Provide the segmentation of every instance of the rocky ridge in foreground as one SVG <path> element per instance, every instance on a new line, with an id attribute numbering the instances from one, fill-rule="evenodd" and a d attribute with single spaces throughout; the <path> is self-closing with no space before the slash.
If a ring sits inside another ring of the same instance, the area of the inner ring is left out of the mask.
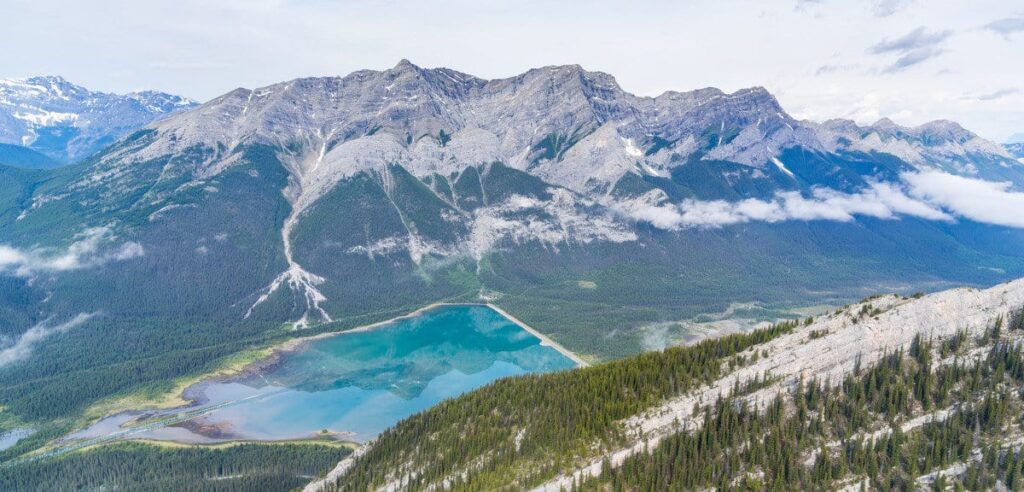
<path id="1" fill-rule="evenodd" d="M 556 491 L 585 476 L 599 476 L 603 462 L 607 457 L 614 464 L 621 464 L 625 458 L 653 447 L 663 438 L 682 429 L 694 430 L 700 423 L 701 414 L 693 415 L 694 404 L 701 407 L 712 404 L 720 397 L 727 397 L 736 384 L 769 374 L 778 379 L 774 383 L 742 398 L 764 409 L 777 394 L 790 390 L 800 382 L 815 379 L 834 385 L 838 384 L 858 366 L 870 366 L 887 354 L 900 350 L 909 350 L 912 342 L 919 335 L 938 340 L 947 339 L 964 330 L 971 336 L 980 336 L 999 319 L 1008 319 L 1012 312 L 1024 306 L 1024 279 L 982 290 L 970 288 L 952 289 L 917 298 L 888 295 L 871 298 L 820 318 L 772 341 L 756 346 L 740 356 L 752 357 L 755 352 L 762 354 L 756 362 L 738 369 L 705 388 L 667 402 L 628 420 L 626 424 L 634 434 L 635 444 L 603 456 L 588 465 L 545 484 L 536 490 Z M 972 358 L 979 359 L 986 354 L 982 351 L 971 354 Z"/>

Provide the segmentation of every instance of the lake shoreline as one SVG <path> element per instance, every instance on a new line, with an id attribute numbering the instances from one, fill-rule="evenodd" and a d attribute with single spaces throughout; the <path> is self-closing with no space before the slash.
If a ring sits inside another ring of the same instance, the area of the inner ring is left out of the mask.
<path id="1" fill-rule="evenodd" d="M 337 332 L 326 332 L 287 340 L 266 348 L 267 354 L 228 373 L 220 372 L 203 377 L 179 391 L 177 396 L 187 404 L 161 409 L 151 409 L 147 411 L 131 410 L 126 409 L 101 418 L 101 420 L 122 415 L 142 416 L 143 420 L 176 412 L 186 411 L 208 404 L 208 399 L 204 393 L 205 388 L 213 384 L 240 380 L 246 378 L 262 377 L 279 365 L 287 354 L 294 352 L 313 342 L 337 336 L 367 332 L 386 328 L 401 321 L 417 317 L 434 310 L 447 307 L 481 307 L 489 309 L 539 340 L 540 345 L 554 350 L 570 360 L 578 367 L 588 367 L 589 363 L 550 338 L 492 303 L 452 302 L 437 302 L 419 308 L 399 316 Z M 198 439 L 213 439 L 220 443 L 235 442 L 222 435 L 211 435 L 203 425 L 183 425 L 179 424 L 171 424 L 180 427 L 193 434 L 197 439 L 181 438 L 165 440 L 183 445 L 202 445 L 210 443 L 199 442 Z M 125 438 L 113 440 L 133 440 L 126 435 Z M 133 419 L 133 424 L 141 424 L 138 420 Z"/>
<path id="2" fill-rule="evenodd" d="M 261 371 L 271 367 L 279 361 L 282 354 L 294 351 L 311 342 L 346 334 L 366 332 L 380 329 L 400 321 L 416 317 L 430 311 L 445 307 L 469 306 L 484 307 L 491 309 L 540 340 L 542 345 L 554 349 L 574 362 L 581 367 L 588 367 L 590 364 L 571 351 L 552 339 L 496 305 L 489 303 L 457 302 L 437 302 L 419 308 L 407 313 L 391 318 L 341 331 L 320 333 L 303 337 L 292 338 L 269 348 L 271 354 L 242 368 L 239 373 L 225 378 L 232 379 L 249 375 L 259 375 Z"/>
<path id="3" fill-rule="evenodd" d="M 590 364 L 571 351 L 566 348 L 546 335 L 542 333 L 515 317 L 496 305 L 489 303 L 484 304 L 472 304 L 488 307 L 517 325 L 540 340 L 542 345 L 552 348 L 573 361 L 580 367 L 589 367 Z"/>

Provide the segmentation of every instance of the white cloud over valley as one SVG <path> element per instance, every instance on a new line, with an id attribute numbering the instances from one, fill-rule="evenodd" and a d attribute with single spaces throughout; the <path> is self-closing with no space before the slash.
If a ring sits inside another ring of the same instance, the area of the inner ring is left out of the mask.
<path id="1" fill-rule="evenodd" d="M 924 172 L 905 175 L 904 179 L 908 184 L 912 195 L 920 200 L 937 205 L 962 217 L 979 222 L 1013 227 L 1024 228 L 1024 193 L 1012 191 L 1010 182 L 993 182 L 969 178 L 938 172 Z"/>
<path id="2" fill-rule="evenodd" d="M 117 239 L 110 227 L 103 226 L 88 229 L 76 235 L 73 242 L 65 249 L 49 247 L 36 247 L 25 249 L 16 248 L 9 245 L 0 244 L 0 273 L 23 277 L 30 277 L 40 273 L 68 271 L 100 266 L 112 261 L 126 260 L 143 256 L 144 248 L 137 242 L 129 241 L 116 245 L 111 244 Z"/>
<path id="3" fill-rule="evenodd" d="M 817 220 L 849 222 L 861 216 L 894 221 L 904 216 L 947 222 L 962 218 L 989 224 L 1024 228 L 1024 193 L 1013 191 L 1010 184 L 963 177 L 935 171 L 902 174 L 902 182 L 898 184 L 876 182 L 856 193 L 846 193 L 826 188 L 815 188 L 808 197 L 794 191 L 776 193 L 771 199 L 748 199 L 737 201 L 687 199 L 679 203 L 653 202 L 650 197 L 617 204 L 616 209 L 627 217 L 666 230 L 677 230 L 689 228 L 716 228 L 750 222 L 813 221 Z"/>
<path id="4" fill-rule="evenodd" d="M 0 367 L 26 359 L 30 356 L 33 347 L 46 338 L 55 334 L 66 332 L 83 324 L 101 313 L 94 312 L 92 313 L 80 313 L 63 323 L 52 325 L 50 319 L 45 320 L 33 326 L 14 340 L 5 344 L 0 340 L 0 362 Z"/>

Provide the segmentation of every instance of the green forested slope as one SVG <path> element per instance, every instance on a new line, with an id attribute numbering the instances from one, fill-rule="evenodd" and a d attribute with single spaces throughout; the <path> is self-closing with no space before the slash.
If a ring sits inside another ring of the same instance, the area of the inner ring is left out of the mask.
<path id="1" fill-rule="evenodd" d="M 826 387 L 813 380 L 791 393 L 777 398 L 763 413 L 731 401 L 721 401 L 713 408 L 705 409 L 702 426 L 698 432 L 676 434 L 662 442 L 649 453 L 631 457 L 620 467 L 605 466 L 602 475 L 579 484 L 579 490 L 692 490 L 706 488 L 749 491 L 832 490 L 843 484 L 864 482 L 873 490 L 910 490 L 916 488 L 919 477 L 959 464 L 969 464 L 967 472 L 939 479 L 935 484 L 925 479 L 920 482 L 944 491 L 947 486 L 977 490 L 992 490 L 998 480 L 1012 490 L 1024 489 L 1024 458 L 1018 445 L 1001 445 L 1006 436 L 1021 436 L 1021 386 L 1024 382 L 1024 361 L 1020 346 L 1001 341 L 991 344 L 988 355 L 980 364 L 952 364 L 934 368 L 931 344 L 919 338 L 909 356 L 897 351 L 872 368 L 849 376 L 838 388 Z M 904 432 L 895 422 L 938 411 L 952 412 L 945 418 L 936 412 L 936 421 Z M 959 351 L 943 347 L 949 356 Z M 875 437 L 869 437 L 873 429 L 882 429 Z"/>
<path id="2" fill-rule="evenodd" d="M 0 468 L 0 490 L 8 491 L 41 492 L 96 490 L 210 492 L 287 491 L 300 487 L 314 477 L 324 473 L 351 452 L 350 448 L 332 444 L 243 444 L 212 448 L 196 447 L 178 447 L 137 443 L 122 443 L 77 452 L 60 457 L 23 464 L 13 468 Z"/>

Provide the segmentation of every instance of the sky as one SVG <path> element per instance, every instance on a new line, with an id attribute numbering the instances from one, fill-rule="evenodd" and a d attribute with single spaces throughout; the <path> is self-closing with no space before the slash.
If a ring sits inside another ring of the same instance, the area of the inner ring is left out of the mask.
<path id="1" fill-rule="evenodd" d="M 713 86 L 729 92 L 754 85 L 768 88 L 792 116 L 816 120 L 847 117 L 865 125 L 885 116 L 907 126 L 935 119 L 951 119 L 992 140 L 1024 139 L 1024 4 L 1017 0 L 770 0 L 583 1 L 551 0 L 267 0 L 87 1 L 4 0 L 5 27 L 0 32 L 0 78 L 58 74 L 90 89 L 121 93 L 144 89 L 162 90 L 204 101 L 238 87 L 254 88 L 303 76 L 344 75 L 358 69 L 388 69 L 404 57 L 423 67 L 448 67 L 485 78 L 509 77 L 540 65 L 575 64 L 614 75 L 623 89 L 641 96 Z"/>

